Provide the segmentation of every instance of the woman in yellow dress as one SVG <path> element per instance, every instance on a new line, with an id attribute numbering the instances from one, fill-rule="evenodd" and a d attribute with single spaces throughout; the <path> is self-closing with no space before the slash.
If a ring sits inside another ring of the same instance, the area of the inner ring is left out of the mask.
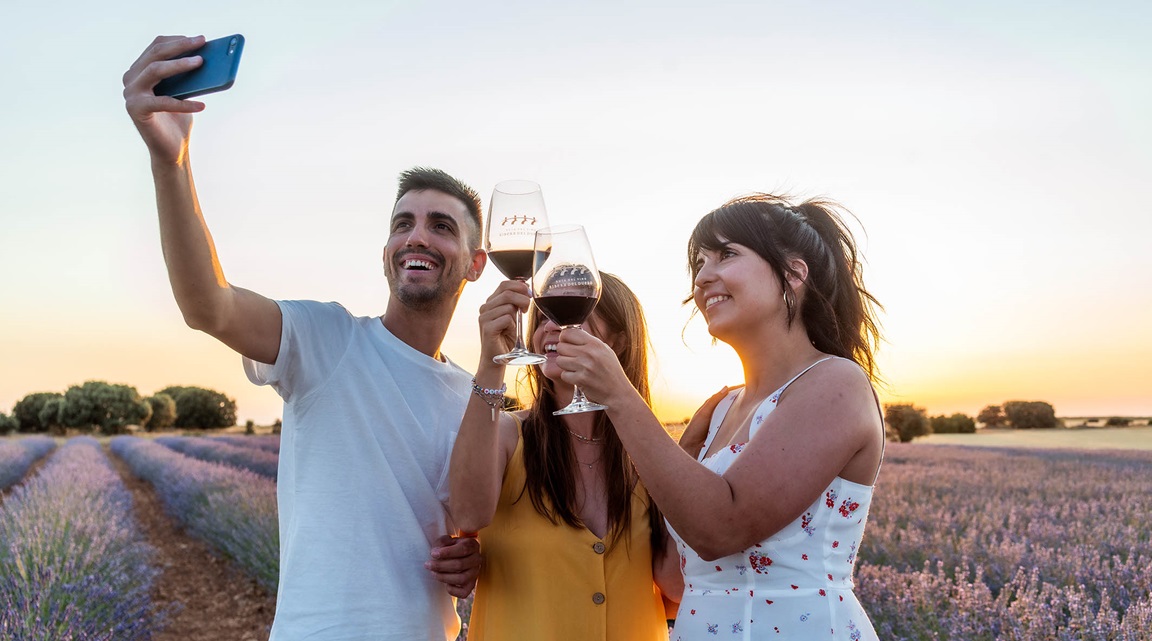
<path id="1" fill-rule="evenodd" d="M 528 317 L 532 349 L 548 358 L 544 364 L 526 368 L 533 401 L 528 409 L 502 414 L 504 366 L 493 362 L 493 356 L 507 352 L 514 342 L 514 311 L 528 309 L 530 299 L 526 283 L 511 281 L 503 282 L 481 308 L 479 318 L 482 349 L 471 398 L 453 449 L 450 476 L 450 511 L 457 528 L 479 533 L 484 563 L 477 585 L 468 634 L 468 641 L 532 640 L 537 641 L 667 641 L 668 635 L 664 597 L 678 602 L 683 586 L 678 559 L 656 507 L 651 502 L 604 411 L 553 416 L 572 396 L 572 386 L 563 382 L 554 361 L 560 328 L 536 311 Z M 603 295 L 584 328 L 612 347 L 634 388 L 648 400 L 647 337 L 642 308 L 632 291 L 614 275 L 602 273 Z"/>

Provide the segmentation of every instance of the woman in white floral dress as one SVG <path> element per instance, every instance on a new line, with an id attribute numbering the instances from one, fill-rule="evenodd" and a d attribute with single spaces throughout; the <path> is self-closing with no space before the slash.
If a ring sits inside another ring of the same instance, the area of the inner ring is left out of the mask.
<path id="1" fill-rule="evenodd" d="M 707 322 L 710 334 L 735 348 L 744 369 L 744 386 L 714 395 L 698 412 L 678 448 L 622 374 L 614 354 L 601 341 L 580 330 L 564 330 L 558 350 L 564 381 L 581 386 L 589 397 L 604 404 L 645 485 L 664 513 L 678 543 L 686 586 L 671 639 L 685 641 L 712 639 L 871 640 L 878 638 L 852 590 L 852 574 L 884 448 L 883 421 L 871 382 L 875 376 L 873 351 L 878 339 L 874 299 L 863 286 L 855 243 L 830 201 L 807 201 L 796 206 L 777 196 L 759 195 L 733 200 L 701 219 L 687 246 L 694 301 Z"/>

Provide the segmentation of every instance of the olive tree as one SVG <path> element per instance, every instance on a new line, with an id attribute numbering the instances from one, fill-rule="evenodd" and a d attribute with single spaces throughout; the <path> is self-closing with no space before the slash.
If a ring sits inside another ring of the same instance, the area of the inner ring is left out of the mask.
<path id="1" fill-rule="evenodd" d="M 962 413 L 955 413 L 949 416 L 942 415 L 931 417 L 930 422 L 931 432 L 940 434 L 951 433 L 965 433 L 970 434 L 976 432 L 975 421 L 973 418 Z"/>
<path id="2" fill-rule="evenodd" d="M 1000 405 L 989 405 L 982 409 L 975 419 L 986 427 L 998 427 L 1004 425 L 1007 420 Z"/>
<path id="3" fill-rule="evenodd" d="M 59 422 L 64 426 L 83 429 L 97 429 L 107 434 L 122 433 L 127 425 L 141 425 L 146 424 L 152 413 L 152 408 L 140 395 L 134 387 L 120 384 L 111 384 L 101 381 L 88 381 L 83 384 L 70 387 L 64 394 L 64 403 L 59 412 Z"/>
<path id="4" fill-rule="evenodd" d="M 1012 427 L 1018 429 L 1045 428 L 1052 428 L 1060 426 L 1056 417 L 1054 408 L 1051 404 L 1040 401 L 1008 401 L 1003 404 L 1005 417 Z"/>
<path id="5" fill-rule="evenodd" d="M 188 386 L 172 386 L 158 392 L 172 397 L 176 404 L 176 414 L 174 427 L 208 429 L 230 427 L 236 424 L 236 402 L 219 392 L 203 388 Z"/>
<path id="6" fill-rule="evenodd" d="M 915 407 L 911 404 L 900 403 L 885 405 L 884 412 L 884 419 L 888 429 L 902 443 L 911 442 L 916 436 L 923 436 L 931 433 L 929 421 L 924 409 Z"/>
<path id="7" fill-rule="evenodd" d="M 29 394 L 15 404 L 12 411 L 12 416 L 17 422 L 17 429 L 21 432 L 44 432 L 48 431 L 48 426 L 41 422 L 40 416 L 46 404 L 53 399 L 62 398 L 62 394 L 55 392 L 38 392 Z"/>
<path id="8" fill-rule="evenodd" d="M 175 401 L 170 395 L 163 393 L 157 393 L 145 399 L 151 407 L 152 411 L 151 417 L 145 426 L 148 431 L 154 431 L 168 428 L 174 425 L 177 415 L 177 406 Z"/>

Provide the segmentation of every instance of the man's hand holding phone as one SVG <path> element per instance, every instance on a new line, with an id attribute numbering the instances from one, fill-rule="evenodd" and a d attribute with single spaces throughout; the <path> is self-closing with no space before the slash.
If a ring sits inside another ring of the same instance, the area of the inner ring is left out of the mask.
<path id="1" fill-rule="evenodd" d="M 151 43 L 123 76 L 125 107 L 153 156 L 153 163 L 177 164 L 185 157 L 192 121 L 192 114 L 202 111 L 206 106 L 200 101 L 180 99 L 230 88 L 235 79 L 244 39 L 239 34 L 207 42 L 204 37 L 160 36 Z"/>
<path id="2" fill-rule="evenodd" d="M 202 111 L 206 106 L 201 102 L 156 95 L 153 88 L 165 78 L 198 68 L 204 61 L 198 56 L 176 57 L 203 46 L 205 37 L 159 36 L 149 45 L 123 76 L 125 106 L 137 129 L 151 152 L 154 163 L 177 164 L 183 158 L 192 123 L 191 114 Z"/>

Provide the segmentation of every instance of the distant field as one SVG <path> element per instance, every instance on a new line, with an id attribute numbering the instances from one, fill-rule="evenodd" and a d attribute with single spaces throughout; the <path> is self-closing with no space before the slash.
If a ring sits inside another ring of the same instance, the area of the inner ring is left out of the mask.
<path id="1" fill-rule="evenodd" d="M 936 434 L 915 439 L 914 443 L 1000 447 L 1099 449 L 1152 450 L 1152 427 L 1143 427 L 1016 430 L 994 429 L 979 430 L 976 434 Z"/>
<path id="2" fill-rule="evenodd" d="M 1138 426 L 1140 427 L 1018 430 L 1004 429 L 983 429 L 974 434 L 935 434 L 914 439 L 914 443 L 950 445 L 1033 448 L 1107 449 L 1152 451 L 1152 426 Z M 684 424 L 668 424 L 664 428 L 677 440 L 684 429 Z"/>

